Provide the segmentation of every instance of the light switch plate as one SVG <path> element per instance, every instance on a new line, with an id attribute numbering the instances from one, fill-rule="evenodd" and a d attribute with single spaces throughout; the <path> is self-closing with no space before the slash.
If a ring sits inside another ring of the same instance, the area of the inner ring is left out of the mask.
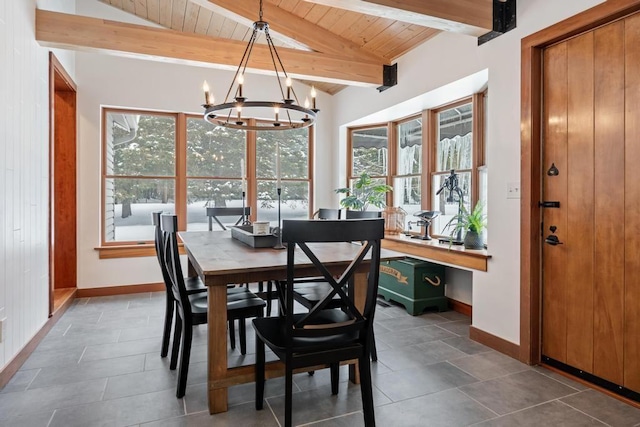
<path id="1" fill-rule="evenodd" d="M 507 198 L 510 199 L 520 199 L 520 183 L 518 182 L 508 182 L 507 185 Z"/>

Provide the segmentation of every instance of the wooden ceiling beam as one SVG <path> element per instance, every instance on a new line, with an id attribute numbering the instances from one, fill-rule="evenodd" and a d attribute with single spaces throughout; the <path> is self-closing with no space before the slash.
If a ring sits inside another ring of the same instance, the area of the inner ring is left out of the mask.
<path id="1" fill-rule="evenodd" d="M 313 3 L 349 10 L 354 12 L 396 20 L 431 28 L 471 35 L 477 37 L 491 31 L 493 27 L 493 0 L 304 0 Z"/>
<path id="2" fill-rule="evenodd" d="M 298 16 L 266 1 L 263 5 L 263 19 L 269 23 L 270 32 L 275 36 L 280 36 L 303 45 L 315 51 L 340 56 L 352 58 L 362 61 L 367 61 L 390 64 L 388 60 L 363 49 L 355 43 Z M 259 0 L 190 0 L 200 5 L 235 21 L 250 26 L 258 20 Z"/>
<path id="3" fill-rule="evenodd" d="M 66 49 L 107 53 L 148 58 L 153 57 L 179 63 L 204 66 L 217 65 L 221 68 L 234 69 L 238 64 L 246 47 L 245 42 L 185 33 L 167 29 L 156 28 L 36 9 L 36 39 L 41 45 Z M 364 62 L 354 58 L 348 58 L 322 53 L 283 48 L 277 49 L 290 77 L 343 84 L 366 86 L 377 86 L 382 85 L 383 63 Z M 248 67 L 256 71 L 273 73 L 272 60 L 267 46 L 255 44 Z"/>

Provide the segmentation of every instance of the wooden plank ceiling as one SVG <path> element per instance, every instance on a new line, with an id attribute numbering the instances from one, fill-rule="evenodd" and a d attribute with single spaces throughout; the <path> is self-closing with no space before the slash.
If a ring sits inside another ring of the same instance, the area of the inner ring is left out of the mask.
<path id="1" fill-rule="evenodd" d="M 271 23 L 272 18 L 268 13 L 282 11 L 286 12 L 320 28 L 318 32 L 327 31 L 342 38 L 373 58 L 380 58 L 389 63 L 437 34 L 439 30 L 383 17 L 370 15 L 302 0 L 265 0 L 264 20 Z M 99 0 L 102 2 L 169 29 L 183 32 L 235 40 L 247 40 L 251 33 L 250 22 L 258 19 L 258 9 L 255 7 L 255 16 L 238 16 L 243 6 L 234 7 L 233 2 L 245 4 L 246 0 L 177 0 Z M 302 42 L 286 35 L 284 30 L 279 33 L 272 23 L 271 30 L 275 45 L 294 49 L 314 50 Z M 333 94 L 346 87 L 340 84 L 312 81 L 304 83 L 313 84 L 320 90 Z"/>

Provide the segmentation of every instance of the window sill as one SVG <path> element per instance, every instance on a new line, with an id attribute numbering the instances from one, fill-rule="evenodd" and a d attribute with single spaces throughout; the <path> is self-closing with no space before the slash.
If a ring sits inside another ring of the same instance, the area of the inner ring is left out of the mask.
<path id="1" fill-rule="evenodd" d="M 457 267 L 482 271 L 487 271 L 487 267 L 488 261 L 491 257 L 486 250 L 470 250 L 460 246 L 451 246 L 447 243 L 439 243 L 437 239 L 429 240 L 424 240 L 412 239 L 409 237 L 401 234 L 399 235 L 386 235 L 382 242 L 382 247 L 388 249 L 427 259 L 427 260 Z"/>
<path id="2" fill-rule="evenodd" d="M 155 244 L 149 244 L 123 245 L 103 246 L 94 248 L 99 254 L 99 259 L 133 258 L 136 257 L 156 257 Z M 185 252 L 182 244 L 180 242 L 180 254 L 185 254 Z"/>

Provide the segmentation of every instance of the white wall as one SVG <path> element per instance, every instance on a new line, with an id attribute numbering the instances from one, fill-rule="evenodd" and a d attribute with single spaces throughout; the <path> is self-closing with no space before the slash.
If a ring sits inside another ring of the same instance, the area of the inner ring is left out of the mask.
<path id="1" fill-rule="evenodd" d="M 48 50 L 40 47 L 35 40 L 35 0 L 5 0 L 0 3 L 0 319 L 6 318 L 0 352 L 0 370 L 5 367 L 44 324 L 48 316 L 49 289 L 48 252 L 48 171 L 49 139 Z M 76 1 L 42 1 L 41 6 L 73 13 Z M 56 52 L 57 56 L 69 73 L 73 75 L 73 53 Z"/>
<path id="2" fill-rule="evenodd" d="M 371 89 L 351 88 L 338 94 L 335 98 L 334 121 L 336 125 L 333 138 L 340 141 L 341 148 L 335 161 L 342 168 L 336 172 L 344 178 L 346 125 L 356 121 L 361 123 L 369 116 L 483 70 L 488 69 L 488 97 L 487 162 L 489 170 L 488 195 L 489 230 L 491 237 L 489 252 L 492 256 L 487 273 L 473 272 L 473 326 L 514 343 L 519 343 L 520 285 L 519 200 L 506 198 L 507 183 L 520 181 L 520 52 L 521 38 L 602 2 L 602 0 L 531 0 L 518 2 L 517 28 L 479 47 L 474 38 L 444 32 L 398 60 L 398 85 L 380 94 Z M 448 101 L 458 99 L 458 93 Z M 399 111 L 398 118 L 407 113 Z"/>

